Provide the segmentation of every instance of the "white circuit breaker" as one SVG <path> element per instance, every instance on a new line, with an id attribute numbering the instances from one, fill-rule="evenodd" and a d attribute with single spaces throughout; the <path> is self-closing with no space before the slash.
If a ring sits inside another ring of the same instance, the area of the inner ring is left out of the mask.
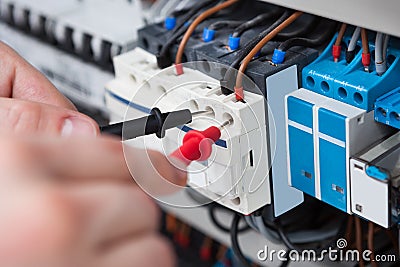
<path id="1" fill-rule="evenodd" d="M 201 193 L 225 206 L 244 214 L 249 214 L 271 202 L 271 198 L 269 178 L 270 160 L 268 155 L 265 110 L 265 101 L 263 95 L 245 92 L 246 102 L 238 102 L 233 95 L 227 96 L 223 95 L 218 81 L 190 67 L 195 67 L 195 62 L 184 68 L 184 74 L 177 76 L 173 67 L 160 71 L 157 67 L 154 56 L 138 48 L 133 51 L 115 58 L 116 79 L 107 84 L 106 103 L 116 119 L 129 119 L 141 116 L 154 107 L 158 107 L 164 112 L 187 108 L 193 111 L 206 110 L 210 111 L 206 116 L 200 117 L 182 128 L 169 130 L 164 141 L 164 153 L 167 154 L 181 145 L 184 132 L 192 129 L 203 130 L 211 126 L 218 126 L 229 120 L 234 122 L 223 129 L 221 138 L 214 144 L 213 154 L 207 162 L 192 163 L 189 170 L 190 178 L 190 185 Z"/>

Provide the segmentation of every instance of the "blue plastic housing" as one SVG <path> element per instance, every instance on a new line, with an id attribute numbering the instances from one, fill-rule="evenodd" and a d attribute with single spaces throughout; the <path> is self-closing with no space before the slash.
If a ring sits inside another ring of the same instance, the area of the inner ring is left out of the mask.
<path id="1" fill-rule="evenodd" d="M 329 45 L 317 59 L 312 63 L 304 68 L 302 73 L 303 85 L 304 88 L 335 99 L 367 111 L 373 111 L 375 100 L 394 88 L 400 86 L 400 50 L 393 47 L 400 47 L 397 45 L 390 45 L 388 51 L 388 70 L 380 77 L 375 70 L 374 57 L 374 35 L 370 35 L 371 64 L 369 65 L 370 71 L 366 72 L 362 63 L 362 50 L 358 51 L 353 61 L 349 64 L 346 63 L 345 56 L 346 46 L 342 44 L 342 52 L 338 62 L 334 63 L 332 55 L 332 48 L 337 36 L 335 36 Z M 346 35 L 343 40 L 346 45 L 351 39 L 350 35 Z M 356 46 L 361 47 L 360 39 Z"/>
<path id="2" fill-rule="evenodd" d="M 361 62 L 361 53 L 360 51 L 353 61 L 356 64 L 350 64 L 346 71 L 337 77 L 334 81 L 334 98 L 338 100 L 367 111 L 370 111 L 374 109 L 374 104 L 377 99 L 388 92 L 399 86 L 400 86 L 400 51 L 392 47 L 388 49 L 388 57 L 389 59 L 387 71 L 381 76 L 378 75 L 375 69 L 375 65 L 371 61 L 370 68 L 370 72 L 365 72 L 364 67 Z M 370 43 L 371 55 L 373 55 L 375 47 Z"/>
<path id="3" fill-rule="evenodd" d="M 400 88 L 396 88 L 398 89 L 393 90 L 377 99 L 375 103 L 375 121 L 391 126 L 395 128 L 400 129 Z"/>
<path id="4" fill-rule="evenodd" d="M 334 81 L 336 77 L 345 72 L 348 67 L 345 58 L 345 52 L 347 47 L 343 45 L 342 46 L 341 54 L 338 62 L 334 62 L 332 54 L 332 49 L 338 35 L 336 34 L 325 50 L 321 54 L 316 60 L 307 66 L 303 68 L 302 75 L 302 83 L 304 88 L 326 96 L 332 98 L 334 97 L 334 93 L 332 89 L 334 85 Z M 346 44 L 348 43 L 352 36 L 345 36 L 343 39 Z"/>

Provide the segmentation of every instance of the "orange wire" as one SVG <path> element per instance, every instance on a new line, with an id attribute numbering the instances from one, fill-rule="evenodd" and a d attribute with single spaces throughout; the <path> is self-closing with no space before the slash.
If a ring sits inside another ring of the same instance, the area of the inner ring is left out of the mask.
<path id="1" fill-rule="evenodd" d="M 303 14 L 303 12 L 299 11 L 298 11 L 294 13 L 287 19 L 263 38 L 251 51 L 244 59 L 239 69 L 239 71 L 237 75 L 236 81 L 235 91 L 237 96 L 243 96 L 243 86 L 242 88 L 243 76 L 245 71 L 248 65 L 257 53 L 272 39 L 280 32 L 287 27 Z M 238 93 L 237 94 L 236 89 L 240 90 L 242 91 Z"/>
<path id="2" fill-rule="evenodd" d="M 363 49 L 363 53 L 365 54 L 369 54 L 369 48 L 368 37 L 367 32 L 365 28 L 362 28 L 361 31 L 362 45 Z"/>
<path id="3" fill-rule="evenodd" d="M 221 10 L 226 8 L 230 6 L 239 1 L 240 0 L 228 0 L 218 5 L 207 10 L 197 17 L 191 24 L 183 37 L 178 49 L 178 51 L 176 57 L 175 64 L 177 65 L 182 63 L 182 59 L 185 47 L 191 36 L 199 24 L 210 16 Z"/>
<path id="4" fill-rule="evenodd" d="M 346 30 L 347 26 L 347 24 L 346 23 L 342 23 L 341 27 L 338 34 L 335 44 L 336 46 L 340 46 Z"/>

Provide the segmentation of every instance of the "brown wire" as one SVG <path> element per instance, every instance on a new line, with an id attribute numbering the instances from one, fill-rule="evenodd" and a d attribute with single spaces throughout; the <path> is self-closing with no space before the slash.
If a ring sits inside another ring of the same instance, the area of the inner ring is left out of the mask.
<path id="1" fill-rule="evenodd" d="M 347 223 L 345 235 L 345 239 L 347 240 L 349 244 L 353 241 L 353 230 L 354 222 L 354 218 L 353 216 L 349 216 Z"/>
<path id="2" fill-rule="evenodd" d="M 361 31 L 361 35 L 362 43 L 363 53 L 365 54 L 369 54 L 369 45 L 367 31 L 365 28 L 362 28 Z"/>
<path id="3" fill-rule="evenodd" d="M 371 260 L 370 262 L 372 267 L 378 267 L 378 264 L 374 261 L 373 261 L 375 257 L 374 239 L 374 224 L 371 222 L 369 222 L 368 227 L 368 248 L 371 252 Z"/>
<path id="4" fill-rule="evenodd" d="M 359 217 L 355 217 L 356 239 L 356 246 L 360 256 L 361 254 L 362 256 L 363 250 L 362 239 L 362 235 L 361 222 Z M 359 260 L 359 267 L 364 267 L 365 265 L 362 257 L 360 257 Z"/>
<path id="5" fill-rule="evenodd" d="M 347 24 L 346 23 L 342 23 L 341 27 L 338 34 L 335 44 L 336 46 L 340 46 L 344 36 L 347 26 Z"/>
<path id="6" fill-rule="evenodd" d="M 209 17 L 217 12 L 226 8 L 234 4 L 240 0 L 228 0 L 207 10 L 198 16 L 191 24 L 183 37 L 179 46 L 175 61 L 175 64 L 180 64 L 182 63 L 182 59 L 186 45 L 188 42 L 192 34 L 200 23 Z"/>
<path id="7" fill-rule="evenodd" d="M 386 235 L 388 236 L 392 243 L 394 248 L 397 250 L 395 251 L 399 251 L 399 246 L 398 242 L 396 238 L 391 230 L 385 230 Z"/>
<path id="8" fill-rule="evenodd" d="M 264 37 L 251 51 L 244 59 L 239 69 L 236 80 L 236 85 L 235 90 L 237 89 L 243 91 L 242 85 L 244 73 L 248 65 L 257 53 L 272 39 L 280 32 L 287 27 L 303 14 L 303 12 L 298 11 L 294 13 L 277 27 Z M 238 95 L 243 95 L 243 92 L 240 94 Z"/>

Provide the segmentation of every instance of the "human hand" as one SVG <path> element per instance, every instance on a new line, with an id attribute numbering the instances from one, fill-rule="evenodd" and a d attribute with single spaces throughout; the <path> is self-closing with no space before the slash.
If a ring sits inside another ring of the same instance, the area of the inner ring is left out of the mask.
<path id="1" fill-rule="evenodd" d="M 0 177 L 0 266 L 23 267 L 69 267 L 73 266 L 98 267 L 108 266 L 119 267 L 131 266 L 152 267 L 161 266 L 165 267 L 174 266 L 174 258 L 172 250 L 168 243 L 157 234 L 159 212 L 153 201 L 134 183 L 126 165 L 121 142 L 106 138 L 40 139 L 25 139 L 13 137 L 0 136 L 0 169 L 2 173 Z M 161 181 L 165 179 L 179 185 L 186 184 L 186 174 L 174 168 L 162 154 L 152 151 L 148 152 L 128 147 L 130 156 L 130 167 L 137 169 L 150 169 L 154 163 L 154 171 L 138 172 L 133 175 L 146 175 L 146 179 L 161 193 L 165 190 L 170 191 Z"/>
<path id="2" fill-rule="evenodd" d="M 48 135 L 60 136 L 83 135 L 97 135 L 99 131 L 97 124 L 90 118 L 80 113 L 78 113 L 72 103 L 66 98 L 39 72 L 17 54 L 16 52 L 6 45 L 0 42 L 0 133 L 26 135 L 45 132 Z"/>

